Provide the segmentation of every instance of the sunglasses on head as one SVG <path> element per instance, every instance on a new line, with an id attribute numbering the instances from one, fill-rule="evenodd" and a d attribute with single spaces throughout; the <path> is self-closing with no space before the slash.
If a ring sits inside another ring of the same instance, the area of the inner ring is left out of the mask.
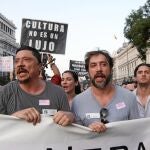
<path id="1" fill-rule="evenodd" d="M 100 116 L 101 122 L 105 124 L 108 123 L 110 122 L 105 118 L 109 115 L 107 114 L 109 114 L 108 109 L 104 108 L 103 107 L 100 111 Z"/>

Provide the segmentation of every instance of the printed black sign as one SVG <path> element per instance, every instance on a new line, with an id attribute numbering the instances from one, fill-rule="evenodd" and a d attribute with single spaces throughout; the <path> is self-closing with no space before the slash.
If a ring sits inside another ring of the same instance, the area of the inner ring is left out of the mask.
<path id="1" fill-rule="evenodd" d="M 69 69 L 75 71 L 79 73 L 77 74 L 81 77 L 82 77 L 87 75 L 87 73 L 85 69 L 85 63 L 82 61 L 80 61 L 70 60 L 70 65 Z"/>
<path id="2" fill-rule="evenodd" d="M 26 19 L 22 19 L 22 25 L 21 40 L 20 44 L 23 45 L 31 46 L 31 47 L 35 48 L 41 52 L 47 53 L 64 54 L 65 54 L 66 41 L 67 35 L 68 24 L 67 24 L 52 22 L 37 20 Z"/>

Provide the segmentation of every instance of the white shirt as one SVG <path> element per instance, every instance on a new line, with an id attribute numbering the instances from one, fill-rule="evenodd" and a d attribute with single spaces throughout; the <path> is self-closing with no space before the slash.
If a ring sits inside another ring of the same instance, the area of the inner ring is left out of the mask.
<path id="1" fill-rule="evenodd" d="M 139 113 L 140 117 L 143 118 L 150 117 L 150 94 L 148 97 L 146 101 L 146 103 L 145 107 L 143 106 L 137 94 L 137 90 L 136 88 L 133 92 L 136 96 L 137 101 L 138 105 Z"/>

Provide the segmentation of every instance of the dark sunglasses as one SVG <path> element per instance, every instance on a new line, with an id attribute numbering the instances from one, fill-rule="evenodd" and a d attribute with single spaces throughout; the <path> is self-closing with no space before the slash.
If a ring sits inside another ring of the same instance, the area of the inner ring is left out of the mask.
<path id="1" fill-rule="evenodd" d="M 108 109 L 104 108 L 103 107 L 100 111 L 100 116 L 101 122 L 105 124 L 108 123 L 110 122 L 105 118 L 109 115 L 107 114 L 109 114 Z"/>

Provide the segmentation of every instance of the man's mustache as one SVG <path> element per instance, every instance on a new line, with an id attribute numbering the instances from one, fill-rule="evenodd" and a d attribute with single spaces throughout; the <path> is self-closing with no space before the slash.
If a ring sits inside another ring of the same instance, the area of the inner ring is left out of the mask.
<path id="1" fill-rule="evenodd" d="M 17 74 L 23 73 L 27 73 L 29 72 L 25 69 L 21 67 L 20 66 L 17 70 Z"/>
<path id="2" fill-rule="evenodd" d="M 93 77 L 96 78 L 101 77 L 102 78 L 106 78 L 106 76 L 102 73 L 98 73 Z"/>

